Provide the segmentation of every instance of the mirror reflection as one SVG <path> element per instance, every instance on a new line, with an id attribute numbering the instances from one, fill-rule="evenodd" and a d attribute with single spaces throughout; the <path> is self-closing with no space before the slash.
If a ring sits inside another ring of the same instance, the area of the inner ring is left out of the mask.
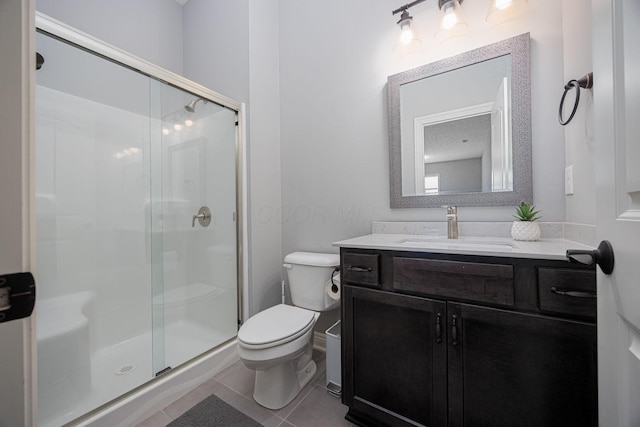
<path id="1" fill-rule="evenodd" d="M 509 54 L 500 57 L 400 85 L 402 172 L 402 195 L 449 194 L 480 192 L 513 191 L 513 171 L 512 166 L 510 88 L 511 61 Z M 424 102 L 430 99 L 438 99 L 440 102 Z"/>
<path id="2" fill-rule="evenodd" d="M 530 39 L 527 33 L 396 74 L 388 77 L 390 173 L 390 204 L 392 208 L 438 207 L 444 205 L 469 206 L 515 206 L 523 200 L 532 200 L 530 72 Z"/>

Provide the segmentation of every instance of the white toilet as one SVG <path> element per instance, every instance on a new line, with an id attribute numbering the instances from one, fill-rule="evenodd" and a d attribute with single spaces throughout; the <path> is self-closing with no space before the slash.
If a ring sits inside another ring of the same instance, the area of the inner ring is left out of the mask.
<path id="1" fill-rule="evenodd" d="M 334 254 L 295 252 L 286 256 L 284 260 L 287 271 L 291 296 L 294 306 L 280 304 L 258 313 L 244 323 L 238 333 L 238 351 L 240 357 L 248 368 L 256 370 L 255 386 L 253 396 L 256 402 L 269 409 L 279 409 L 291 402 L 316 373 L 317 367 L 312 359 L 314 326 L 321 312 L 334 309 L 339 307 L 339 300 L 331 299 L 326 290 L 327 282 L 331 281 L 332 274 L 339 265 L 339 256 Z"/>

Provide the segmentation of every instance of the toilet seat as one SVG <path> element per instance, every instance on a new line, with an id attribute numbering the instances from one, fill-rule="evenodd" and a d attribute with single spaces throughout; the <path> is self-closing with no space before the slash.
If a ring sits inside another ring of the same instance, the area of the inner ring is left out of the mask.
<path id="1" fill-rule="evenodd" d="M 277 346 L 292 341 L 306 333 L 315 324 L 316 313 L 313 311 L 283 304 L 279 304 L 256 314 L 249 319 L 243 324 L 238 333 L 238 340 L 239 344 L 246 348 L 253 349 L 262 349 Z"/>

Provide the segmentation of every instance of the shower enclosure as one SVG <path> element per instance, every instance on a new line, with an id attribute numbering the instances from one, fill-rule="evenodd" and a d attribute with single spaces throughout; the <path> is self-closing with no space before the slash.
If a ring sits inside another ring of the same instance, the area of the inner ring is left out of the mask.
<path id="1" fill-rule="evenodd" d="M 82 416 L 235 337 L 238 325 L 238 156 L 237 105 L 208 90 L 162 70 L 160 78 L 154 76 L 155 67 L 39 16 L 36 45 L 45 62 L 36 75 L 36 131 L 35 158 L 37 297 L 38 425 L 56 427 Z"/>

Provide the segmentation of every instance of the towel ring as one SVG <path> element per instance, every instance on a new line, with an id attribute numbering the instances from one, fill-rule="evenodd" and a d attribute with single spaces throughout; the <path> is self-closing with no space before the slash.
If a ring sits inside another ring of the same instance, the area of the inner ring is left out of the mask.
<path id="1" fill-rule="evenodd" d="M 560 124 L 564 126 L 571 122 L 577 110 L 580 98 L 580 88 L 589 89 L 593 87 L 593 73 L 589 73 L 578 80 L 571 80 L 566 84 L 564 88 L 564 92 L 561 98 L 558 114 L 558 119 Z M 569 117 L 566 121 L 563 118 L 564 102 L 567 94 L 572 88 L 576 88 L 576 96 L 573 108 Z"/>

